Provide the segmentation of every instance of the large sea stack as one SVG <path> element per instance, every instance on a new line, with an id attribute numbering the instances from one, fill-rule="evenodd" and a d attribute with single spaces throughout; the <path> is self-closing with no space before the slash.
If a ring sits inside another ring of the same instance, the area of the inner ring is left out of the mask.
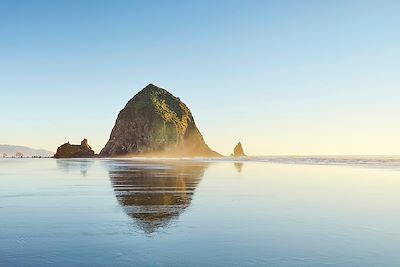
<path id="1" fill-rule="evenodd" d="M 110 136 L 110 138 L 106 145 L 99 154 L 103 157 L 148 155 L 149 156 L 198 156 L 215 157 L 220 155 L 208 147 L 196 125 L 192 115 L 187 106 L 179 99 L 167 91 L 152 84 L 151 83 L 132 98 L 120 112 Z"/>

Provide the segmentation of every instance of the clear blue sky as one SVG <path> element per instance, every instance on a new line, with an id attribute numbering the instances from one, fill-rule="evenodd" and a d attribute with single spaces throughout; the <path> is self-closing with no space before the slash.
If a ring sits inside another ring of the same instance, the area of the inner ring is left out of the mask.
<path id="1" fill-rule="evenodd" d="M 396 1 L 116 1 L 0 1 L 0 99 L 1 109 L 0 144 L 15 144 L 55 150 L 58 145 L 67 141 L 79 143 L 83 137 L 87 138 L 97 152 L 105 145 L 119 111 L 134 94 L 150 82 L 165 88 L 182 99 L 191 109 L 198 125 L 209 145 L 221 153 L 229 154 L 238 140 L 242 141 L 248 154 L 400 154 L 400 2 Z"/>

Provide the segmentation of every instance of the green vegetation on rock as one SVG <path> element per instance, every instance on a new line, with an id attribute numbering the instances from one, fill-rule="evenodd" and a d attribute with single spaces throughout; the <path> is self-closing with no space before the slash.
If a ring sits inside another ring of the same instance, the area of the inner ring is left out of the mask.
<path id="1" fill-rule="evenodd" d="M 191 113 L 187 106 L 178 98 L 174 96 L 167 91 L 154 85 L 149 84 L 129 101 L 126 105 L 124 109 L 120 111 L 114 127 L 112 131 L 108 142 L 101 152 L 101 156 L 114 156 L 129 155 L 150 154 L 166 156 L 219 156 L 219 154 L 211 150 L 206 144 L 202 136 L 196 126 Z"/>

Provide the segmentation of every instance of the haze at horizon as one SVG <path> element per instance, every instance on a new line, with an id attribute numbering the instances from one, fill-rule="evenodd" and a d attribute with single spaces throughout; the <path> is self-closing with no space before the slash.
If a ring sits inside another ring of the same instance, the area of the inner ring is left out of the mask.
<path id="1" fill-rule="evenodd" d="M 338 1 L 332 2 L 296 1 L 203 1 L 196 3 L 186 3 L 182 1 L 156 2 L 106 1 L 0 1 L 0 32 L 2 39 L 0 46 L 0 84 L 2 115 L 0 143 L 54 150 L 64 142 L 78 143 L 85 137 L 97 152 L 105 145 L 118 113 L 130 98 L 149 83 L 165 88 L 185 102 L 191 110 L 198 126 L 210 147 L 224 154 L 230 154 L 235 144 L 241 140 L 248 154 L 400 154 L 400 128 L 398 124 L 400 90 L 399 86 L 400 38 L 398 34 L 400 4 L 395 1 Z"/>

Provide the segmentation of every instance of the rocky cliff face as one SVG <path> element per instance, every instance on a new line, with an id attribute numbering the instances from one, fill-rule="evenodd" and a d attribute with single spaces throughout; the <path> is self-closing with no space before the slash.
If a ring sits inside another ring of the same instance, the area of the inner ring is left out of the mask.
<path id="1" fill-rule="evenodd" d="M 233 155 L 237 157 L 238 156 L 246 156 L 243 149 L 241 142 L 240 142 L 235 146 L 234 150 L 234 154 Z"/>
<path id="2" fill-rule="evenodd" d="M 54 158 L 81 158 L 94 157 L 95 153 L 89 145 L 87 139 L 84 139 L 81 143 L 80 145 L 71 145 L 69 142 L 62 145 L 57 149 L 57 153 L 54 156 Z"/>
<path id="3" fill-rule="evenodd" d="M 217 152 L 213 151 L 208 147 L 196 125 L 192 115 L 187 106 L 177 98 L 164 89 L 158 87 L 154 85 L 150 84 L 132 98 L 120 112 L 107 144 L 102 150 L 100 155 L 104 157 L 116 156 L 141 155 L 174 156 L 220 156 Z"/>

